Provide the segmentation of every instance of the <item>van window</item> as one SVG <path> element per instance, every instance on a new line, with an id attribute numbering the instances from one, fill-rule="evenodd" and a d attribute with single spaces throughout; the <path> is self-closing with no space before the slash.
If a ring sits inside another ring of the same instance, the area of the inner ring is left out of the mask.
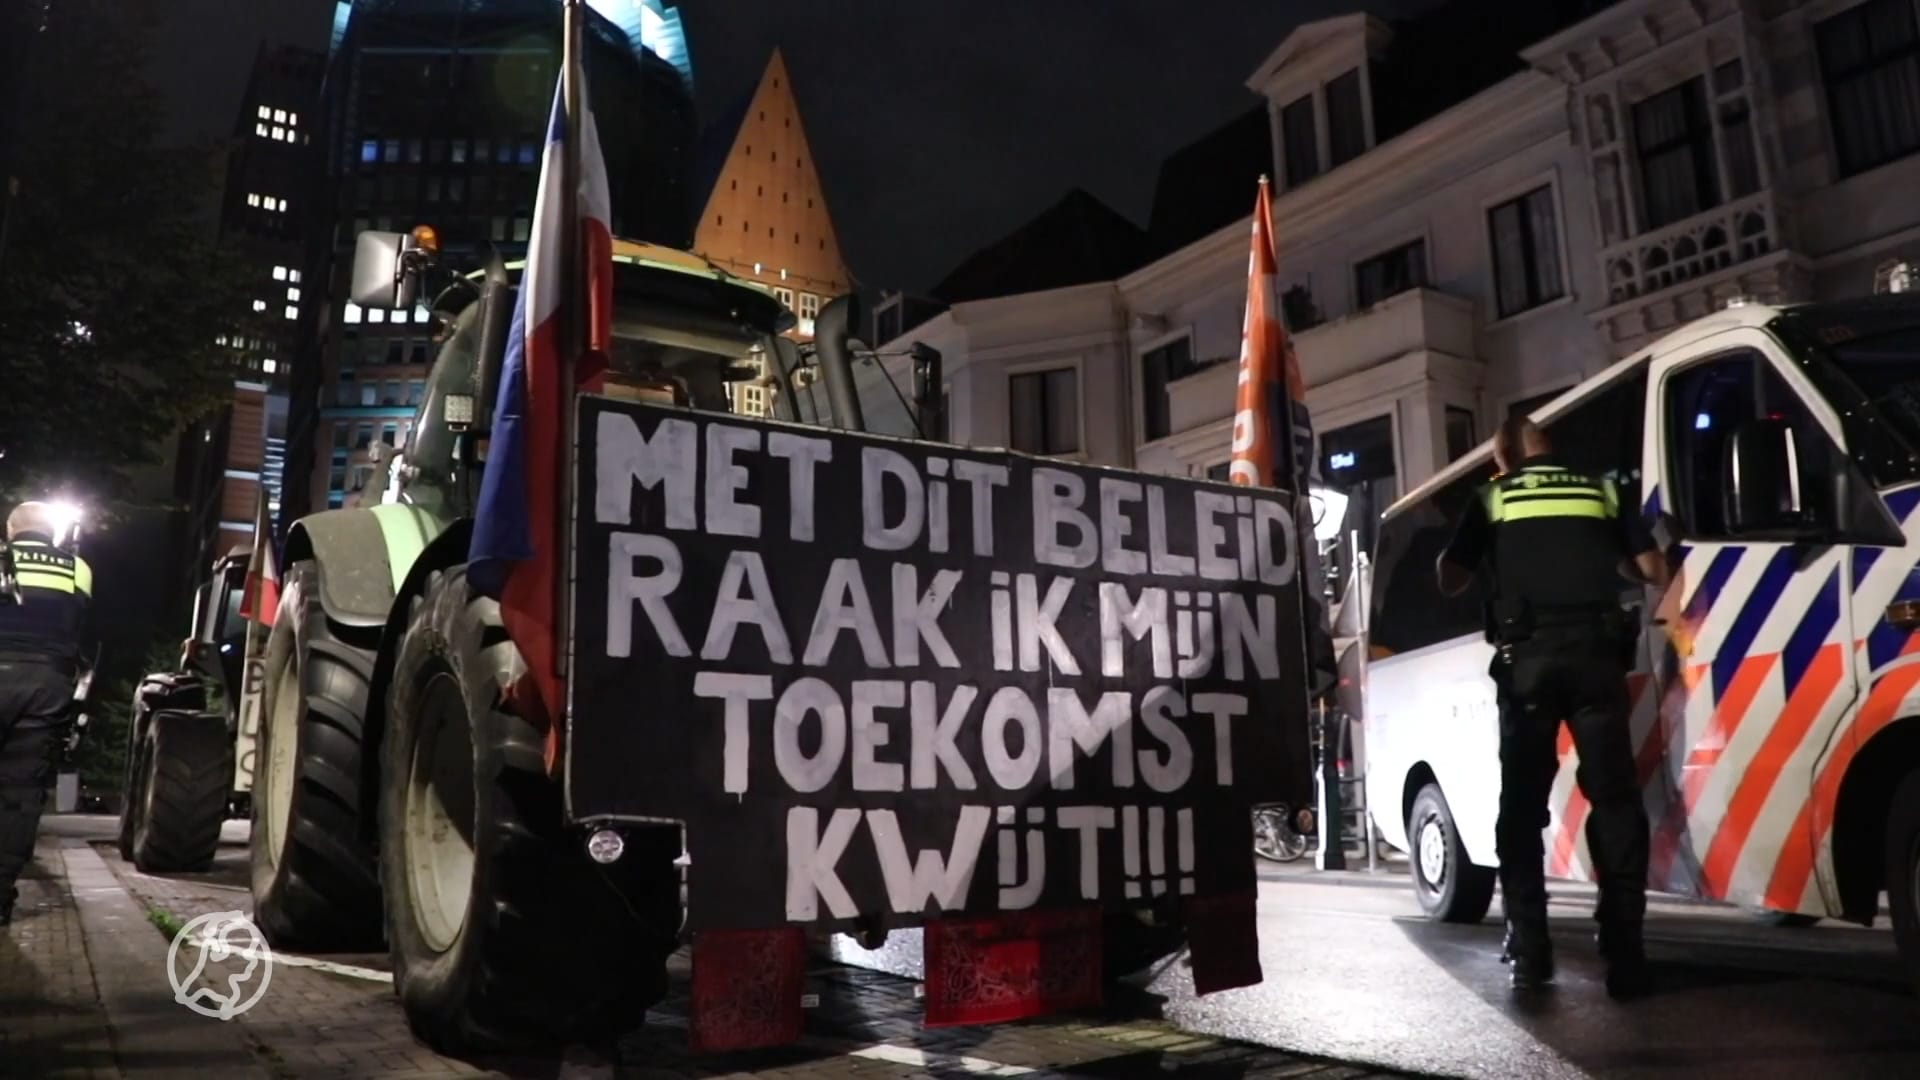
<path id="1" fill-rule="evenodd" d="M 1667 510 L 1680 520 L 1688 537 L 1711 539 L 1728 538 L 1726 456 L 1733 433 L 1746 422 L 1769 415 L 1786 419 L 1793 425 L 1801 461 L 1815 461 L 1813 439 L 1826 439 L 1802 401 L 1762 354 L 1753 350 L 1738 350 L 1693 364 L 1669 376 L 1664 387 L 1662 409 L 1666 431 Z"/>
<path id="2" fill-rule="evenodd" d="M 1375 656 L 1409 651 L 1483 631 L 1483 598 L 1472 589 L 1458 597 L 1447 597 L 1438 591 L 1435 563 L 1450 538 L 1462 510 L 1493 473 L 1490 465 L 1469 471 L 1383 522 L 1375 552 L 1373 603 L 1368 642 Z"/>
<path id="3" fill-rule="evenodd" d="M 1470 589 L 1457 598 L 1439 593 L 1434 564 L 1451 537 L 1463 508 L 1492 474 L 1492 463 L 1468 472 L 1383 521 L 1375 554 L 1374 608 L 1368 634 L 1375 656 L 1404 652 L 1484 632 L 1484 588 Z M 1543 426 L 1559 458 L 1572 468 L 1612 478 L 1620 490 L 1622 507 L 1640 506 L 1640 465 L 1647 376 L 1645 363 Z"/>

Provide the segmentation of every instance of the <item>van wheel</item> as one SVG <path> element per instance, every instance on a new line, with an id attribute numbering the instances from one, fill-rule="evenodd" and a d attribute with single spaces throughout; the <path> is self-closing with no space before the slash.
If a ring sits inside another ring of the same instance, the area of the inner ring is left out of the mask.
<path id="1" fill-rule="evenodd" d="M 1454 820 L 1438 785 L 1429 783 L 1419 791 L 1409 815 L 1407 832 L 1410 842 L 1412 875 L 1418 900 L 1427 917 L 1438 922 L 1480 923 L 1490 908 L 1496 876 L 1493 868 L 1472 864 L 1460 842 Z"/>
<path id="2" fill-rule="evenodd" d="M 1920 987 L 1920 770 L 1908 774 L 1898 785 L 1891 801 L 1886 826 L 1884 857 L 1884 875 L 1894 937 L 1910 978 Z"/>

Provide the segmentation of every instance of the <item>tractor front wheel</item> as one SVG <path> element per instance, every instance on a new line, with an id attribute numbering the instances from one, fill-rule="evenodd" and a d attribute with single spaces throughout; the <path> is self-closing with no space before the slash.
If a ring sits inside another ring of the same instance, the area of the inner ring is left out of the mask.
<path id="1" fill-rule="evenodd" d="M 521 1050 L 614 1037 L 638 1025 L 666 989 L 665 960 L 676 947 L 680 921 L 677 830 L 641 829 L 629 833 L 618 876 L 588 858 L 582 836 L 566 828 L 560 786 L 546 774 L 543 732 L 508 706 L 504 692 L 525 667 L 500 621 L 498 603 L 471 593 L 463 567 L 437 573 L 414 603 L 394 669 L 381 762 L 380 856 L 395 987 L 414 1033 L 444 1054 Z"/>

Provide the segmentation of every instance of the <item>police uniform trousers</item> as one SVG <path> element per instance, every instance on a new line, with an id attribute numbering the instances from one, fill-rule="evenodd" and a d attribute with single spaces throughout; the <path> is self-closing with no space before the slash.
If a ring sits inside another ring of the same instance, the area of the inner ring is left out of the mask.
<path id="1" fill-rule="evenodd" d="M 16 884 L 33 855 L 35 839 L 47 792 L 53 784 L 57 758 L 71 708 L 74 688 L 72 674 L 53 661 L 0 660 L 0 915 L 10 908 L 17 894 Z"/>
<path id="2" fill-rule="evenodd" d="M 1593 627 L 1537 627 L 1526 640 L 1512 645 L 1500 720 L 1502 785 L 1495 833 L 1503 902 L 1517 949 L 1544 948 L 1547 923 L 1542 829 L 1549 820 L 1548 801 L 1558 766 L 1557 740 L 1561 722 L 1568 725 L 1578 757 L 1577 784 L 1591 806 L 1585 832 L 1601 895 L 1595 913 L 1604 943 L 1610 939 L 1637 950 L 1644 916 L 1650 833 L 1632 750 L 1626 670 L 1618 643 Z"/>

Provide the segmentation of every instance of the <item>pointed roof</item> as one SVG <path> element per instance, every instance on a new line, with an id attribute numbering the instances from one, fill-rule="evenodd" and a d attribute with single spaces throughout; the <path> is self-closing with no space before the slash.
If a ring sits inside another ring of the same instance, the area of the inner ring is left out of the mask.
<path id="1" fill-rule="evenodd" d="M 931 290 L 934 298 L 949 304 L 1112 280 L 1140 267 L 1149 251 L 1145 232 L 1084 189 L 1074 188 L 1058 202 L 1000 240 L 973 253 Z"/>
<path id="2" fill-rule="evenodd" d="M 710 147 L 724 146 L 724 153 L 709 154 L 717 161 L 695 231 L 693 251 L 732 272 L 773 288 L 785 288 L 825 299 L 850 288 L 851 276 L 845 266 L 784 57 L 776 48 L 755 90 L 729 125 L 710 129 Z"/>

